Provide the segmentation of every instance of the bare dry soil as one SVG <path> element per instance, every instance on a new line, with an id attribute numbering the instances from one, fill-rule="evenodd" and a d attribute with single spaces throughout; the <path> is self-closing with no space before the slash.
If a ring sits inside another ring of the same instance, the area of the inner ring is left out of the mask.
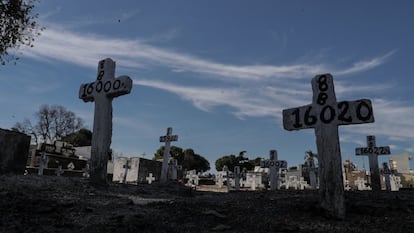
<path id="1" fill-rule="evenodd" d="M 128 185 L 120 184 L 110 184 L 106 186 L 91 185 L 87 179 L 43 176 L 0 176 L 0 232 L 120 232 L 124 233 L 131 232 L 345 232 L 373 232 L 377 233 L 388 232 L 414 232 L 414 191 L 406 190 L 398 192 L 346 192 L 347 217 L 343 220 L 333 219 L 325 216 L 323 211 L 318 206 L 318 193 L 314 191 L 283 190 L 279 191 L 242 191 L 226 193 L 195 191 L 176 183 Z"/>

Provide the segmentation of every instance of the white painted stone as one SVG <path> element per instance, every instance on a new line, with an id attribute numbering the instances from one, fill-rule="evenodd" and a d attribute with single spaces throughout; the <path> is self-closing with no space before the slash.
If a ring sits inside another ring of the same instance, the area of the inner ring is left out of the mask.
<path id="1" fill-rule="evenodd" d="M 43 172 L 46 167 L 47 169 L 47 165 L 49 161 L 49 159 L 45 152 L 42 152 L 42 154 L 39 159 L 39 166 L 38 175 L 41 176 L 43 175 Z"/>
<path id="2" fill-rule="evenodd" d="M 253 174 L 252 177 L 251 186 L 251 190 L 255 191 L 256 189 L 256 174 Z"/>
<path id="3" fill-rule="evenodd" d="M 112 102 L 113 98 L 130 93 L 132 86 L 132 80 L 127 76 L 122 76 L 115 79 L 115 63 L 112 59 L 109 58 L 99 61 L 97 80 L 91 83 L 82 84 L 79 91 L 79 98 L 86 102 L 95 101 L 94 117 L 91 156 L 90 178 L 93 183 L 107 183 L 107 166 L 108 156 L 110 152 L 111 139 L 112 135 Z"/>
<path id="4" fill-rule="evenodd" d="M 367 181 L 363 179 L 359 177 L 354 182 L 357 187 L 357 190 L 362 191 L 367 190 L 367 188 L 365 184 L 366 182 Z"/>
<path id="5" fill-rule="evenodd" d="M 160 181 L 161 182 L 163 183 L 167 181 L 168 177 L 168 163 L 170 156 L 170 145 L 172 141 L 177 141 L 178 139 L 178 135 L 172 135 L 172 128 L 170 127 L 168 128 L 167 129 L 167 134 L 164 136 L 160 136 L 160 142 L 165 142 L 164 150 L 162 167 Z"/>
<path id="6" fill-rule="evenodd" d="M 332 75 L 328 74 L 316 75 L 312 80 L 313 98 L 312 104 L 300 107 L 283 110 L 283 125 L 286 130 L 297 130 L 309 128 L 314 128 L 317 144 L 319 168 L 319 191 L 321 198 L 321 207 L 325 209 L 328 213 L 336 217 L 341 218 L 345 218 L 345 207 L 341 157 L 339 144 L 338 125 L 358 124 L 374 122 L 374 117 L 372 109 L 371 101 L 367 99 L 363 99 L 355 101 L 347 101 L 337 102 L 335 94 Z"/>
<path id="7" fill-rule="evenodd" d="M 152 173 L 149 173 L 148 177 L 146 177 L 146 179 L 148 183 L 148 184 L 152 184 L 153 181 L 155 181 L 155 176 L 154 178 Z"/>
<path id="8" fill-rule="evenodd" d="M 218 177 L 217 184 L 219 188 L 222 188 L 223 184 L 223 176 L 221 173 L 217 175 L 219 176 Z"/>
<path id="9" fill-rule="evenodd" d="M 371 135 L 368 136 L 367 137 L 367 147 L 361 148 L 357 148 L 356 147 L 355 152 L 357 156 L 368 156 L 371 178 L 371 187 L 373 191 L 380 191 L 381 189 L 381 185 L 379 168 L 378 163 L 378 156 L 381 155 L 386 155 L 390 154 L 390 146 L 376 147 L 376 143 L 375 136 Z"/>
<path id="10" fill-rule="evenodd" d="M 235 190 L 240 190 L 240 168 L 239 166 L 235 166 L 234 171 L 234 176 L 235 186 Z"/>

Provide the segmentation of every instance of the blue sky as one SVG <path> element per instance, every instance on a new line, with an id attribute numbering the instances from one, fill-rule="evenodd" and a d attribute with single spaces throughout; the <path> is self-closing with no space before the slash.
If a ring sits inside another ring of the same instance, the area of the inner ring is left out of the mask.
<path id="1" fill-rule="evenodd" d="M 159 147 L 159 136 L 164 135 L 167 127 L 173 127 L 173 133 L 179 135 L 179 140 L 172 144 L 184 148 L 191 148 L 208 159 L 213 169 L 215 160 L 223 155 L 236 154 L 245 149 L 250 159 L 260 156 L 267 158 L 271 149 L 278 150 L 279 158 L 286 160 L 292 166 L 302 162 L 306 150 L 316 151 L 314 129 L 309 129 L 291 132 L 283 130 L 281 110 L 308 104 L 312 101 L 311 79 L 317 74 L 332 73 L 338 101 L 367 98 L 372 100 L 375 119 L 373 124 L 339 126 L 342 159 L 349 157 L 361 166 L 362 158 L 354 156 L 355 147 L 366 146 L 366 135 L 376 135 L 378 147 L 389 145 L 393 155 L 414 151 L 414 115 L 412 65 L 414 50 L 414 32 L 412 28 L 414 3 L 410 1 L 278 1 L 245 1 L 241 0 L 213 1 L 52 1 L 42 0 L 35 9 L 40 14 L 39 23 L 46 29 L 31 48 L 19 49 L 20 59 L 17 65 L 9 64 L 0 67 L 0 106 L 5 110 L 0 116 L 0 128 L 10 128 L 17 122 L 32 117 L 41 104 L 62 105 L 84 119 L 87 127 L 92 130 L 94 103 L 85 103 L 77 97 L 80 84 L 94 81 L 99 60 L 109 57 L 116 61 L 116 76 L 127 75 L 134 79 L 132 92 L 113 101 L 113 130 L 112 147 L 116 153 L 125 156 L 141 156 L 144 152 L 149 159 Z"/>

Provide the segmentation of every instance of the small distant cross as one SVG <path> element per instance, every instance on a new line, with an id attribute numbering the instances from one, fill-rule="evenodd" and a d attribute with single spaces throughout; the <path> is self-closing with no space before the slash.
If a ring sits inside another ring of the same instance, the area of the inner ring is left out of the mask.
<path id="1" fill-rule="evenodd" d="M 278 155 L 276 150 L 270 150 L 269 155 L 270 159 L 268 160 L 261 161 L 261 167 L 265 167 L 269 168 L 270 178 L 270 188 L 271 190 L 275 190 L 279 188 L 279 183 L 278 179 L 279 175 L 279 169 L 282 168 L 287 168 L 287 162 L 284 160 L 278 160 Z"/>
<path id="2" fill-rule="evenodd" d="M 234 174 L 235 188 L 236 190 L 240 190 L 240 166 L 235 166 L 234 169 Z"/>
<path id="3" fill-rule="evenodd" d="M 39 166 L 38 175 L 41 176 L 43 175 L 44 168 L 47 167 L 48 162 L 49 160 L 48 156 L 47 156 L 45 151 L 43 151 L 42 154 L 39 159 Z"/>
<path id="4" fill-rule="evenodd" d="M 339 218 L 344 218 L 345 214 L 344 192 L 342 174 L 342 167 L 338 131 L 338 125 L 358 124 L 375 122 L 370 99 L 362 99 L 354 101 L 345 101 L 337 102 L 334 90 L 333 78 L 331 74 L 316 75 L 312 80 L 313 98 L 312 104 L 307 105 L 300 107 L 283 110 L 283 124 L 285 129 L 290 131 L 310 128 L 314 128 L 317 144 L 319 167 L 319 192 L 321 196 L 321 206 L 331 214 Z"/>
<path id="5" fill-rule="evenodd" d="M 148 177 L 146 177 L 146 179 L 148 182 L 148 184 L 152 184 L 153 181 L 155 181 L 155 176 L 154 178 L 152 172 L 151 174 L 150 172 Z"/>
<path id="6" fill-rule="evenodd" d="M 92 182 L 107 184 L 107 166 L 108 156 L 110 152 L 110 148 L 112 133 L 112 102 L 113 98 L 130 93 L 132 86 L 132 80 L 127 76 L 122 76 L 115 79 L 115 63 L 112 59 L 109 58 L 101 60 L 98 65 L 98 73 L 96 81 L 90 83 L 82 84 L 79 91 L 79 98 L 86 102 L 95 102 L 93 130 L 91 155 L 90 178 Z"/>
<path id="7" fill-rule="evenodd" d="M 173 141 L 177 141 L 178 139 L 178 135 L 172 135 L 172 128 L 170 127 L 168 128 L 167 129 L 167 134 L 164 136 L 160 136 L 160 142 L 165 142 L 164 152 L 163 156 L 163 160 L 161 173 L 160 182 L 165 182 L 167 181 L 168 167 L 168 162 L 170 155 L 170 143 Z"/>
<path id="8" fill-rule="evenodd" d="M 355 150 L 355 154 L 359 156 L 364 156 L 364 155 L 368 156 L 369 162 L 370 171 L 371 179 L 371 187 L 373 191 L 380 191 L 381 189 L 380 172 L 379 173 L 378 156 L 381 155 L 386 155 L 390 154 L 390 147 L 388 146 L 376 147 L 376 141 L 375 136 L 371 135 L 367 136 L 367 146 L 369 147 L 357 148 Z"/>

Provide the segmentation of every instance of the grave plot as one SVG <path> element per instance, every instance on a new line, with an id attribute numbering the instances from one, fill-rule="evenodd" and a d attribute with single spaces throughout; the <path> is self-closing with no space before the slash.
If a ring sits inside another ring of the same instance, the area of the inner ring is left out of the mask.
<path id="1" fill-rule="evenodd" d="M 130 93 L 132 86 L 132 80 L 127 76 L 121 76 L 115 79 L 115 63 L 110 57 L 100 61 L 98 65 L 98 74 L 95 82 L 88 83 L 80 85 L 79 98 L 86 102 L 95 102 L 93 130 L 91 155 L 90 178 L 91 182 L 106 184 L 107 182 L 107 164 L 110 148 L 112 133 L 112 102 L 113 98 Z"/>
<path id="2" fill-rule="evenodd" d="M 361 148 L 356 148 L 354 153 L 358 156 L 368 156 L 369 162 L 370 171 L 371 179 L 371 187 L 373 191 L 380 191 L 381 189 L 380 175 L 378 161 L 378 156 L 381 155 L 386 155 L 390 154 L 390 147 L 388 146 L 376 147 L 376 141 L 375 136 L 371 135 L 367 137 L 367 147 Z"/>
<path id="3" fill-rule="evenodd" d="M 294 108 L 283 110 L 283 125 L 286 130 L 298 130 L 310 128 L 315 128 L 315 133 L 317 146 L 319 165 L 319 189 L 321 206 L 326 210 L 328 214 L 340 218 L 344 218 L 345 214 L 344 193 L 341 158 L 339 142 L 338 129 L 338 125 L 361 124 L 374 122 L 374 116 L 372 108 L 371 101 L 367 99 L 362 99 L 354 101 L 345 101 L 337 102 L 334 89 L 333 78 L 331 74 L 322 74 L 314 77 L 311 82 L 313 93 L 313 99 L 312 104 Z"/>

